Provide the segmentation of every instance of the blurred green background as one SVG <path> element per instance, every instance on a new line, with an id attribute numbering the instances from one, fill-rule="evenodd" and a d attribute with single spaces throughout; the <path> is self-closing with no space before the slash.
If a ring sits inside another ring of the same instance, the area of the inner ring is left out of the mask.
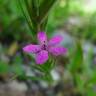
<path id="1" fill-rule="evenodd" d="M 96 96 L 96 0 L 57 0 L 56 4 L 54 4 L 54 5 L 49 13 L 48 18 L 48 23 L 46 29 L 47 35 L 50 37 L 57 34 L 62 34 L 60 35 L 64 36 L 64 40 L 62 44 L 63 45 L 68 48 L 68 54 L 65 56 L 63 56 L 56 58 L 56 64 L 52 70 L 50 70 L 51 77 L 45 78 L 41 77 L 43 76 L 42 70 L 38 67 L 37 66 L 33 66 L 34 64 L 34 60 L 32 56 L 24 53 L 22 50 L 22 47 L 27 44 L 32 43 L 32 39 L 31 35 L 32 35 L 25 18 L 20 7 L 18 3 L 18 0 L 0 0 L 0 96 Z M 42 66 L 45 68 L 43 71 L 49 69 Z M 49 78 L 53 78 L 52 82 Z M 46 4 L 47 4 L 47 0 L 46 0 Z"/>

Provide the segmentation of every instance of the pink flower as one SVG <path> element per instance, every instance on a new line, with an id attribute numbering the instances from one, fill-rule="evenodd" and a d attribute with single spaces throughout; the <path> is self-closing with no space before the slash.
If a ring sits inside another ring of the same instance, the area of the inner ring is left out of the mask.
<path id="1" fill-rule="evenodd" d="M 39 32 L 37 36 L 39 43 L 39 45 L 30 44 L 24 47 L 23 50 L 25 52 L 30 53 L 34 53 L 35 55 L 35 59 L 37 64 L 44 64 L 48 59 L 48 54 L 51 53 L 51 54 L 56 56 L 65 54 L 67 51 L 67 49 L 61 46 L 58 46 L 59 43 L 63 40 L 62 36 L 56 36 L 51 39 L 48 41 L 47 42 L 47 37 L 45 33 L 43 32 Z"/>

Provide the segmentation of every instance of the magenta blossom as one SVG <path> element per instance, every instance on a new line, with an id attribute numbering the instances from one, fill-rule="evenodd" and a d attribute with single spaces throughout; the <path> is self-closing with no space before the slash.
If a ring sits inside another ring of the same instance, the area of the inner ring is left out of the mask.
<path id="1" fill-rule="evenodd" d="M 37 36 L 39 43 L 39 45 L 30 44 L 26 46 L 23 48 L 24 52 L 30 53 L 34 53 L 35 55 L 35 59 L 37 64 L 44 64 L 48 59 L 48 54 L 51 53 L 51 54 L 56 56 L 65 54 L 67 51 L 67 49 L 63 47 L 59 46 L 56 46 L 64 39 L 60 36 L 56 36 L 51 39 L 48 41 L 47 42 L 47 37 L 45 33 L 43 32 L 39 32 Z"/>

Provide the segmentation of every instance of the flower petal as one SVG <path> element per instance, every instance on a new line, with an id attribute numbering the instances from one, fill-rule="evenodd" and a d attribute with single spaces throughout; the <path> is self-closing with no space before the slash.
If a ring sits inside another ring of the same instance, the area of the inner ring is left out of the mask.
<path id="1" fill-rule="evenodd" d="M 61 36 L 55 36 L 49 40 L 48 44 L 49 46 L 52 45 L 52 46 L 56 45 L 62 41 L 63 39 L 63 37 Z"/>
<path id="2" fill-rule="evenodd" d="M 40 51 L 40 46 L 38 45 L 34 45 L 30 44 L 26 46 L 23 48 L 24 53 L 25 52 L 30 53 L 35 53 L 39 51 Z"/>
<path id="3" fill-rule="evenodd" d="M 39 32 L 37 36 L 38 40 L 40 44 L 44 44 L 47 40 L 47 36 L 46 36 L 45 32 Z"/>
<path id="4" fill-rule="evenodd" d="M 49 50 L 50 53 L 53 53 L 51 54 L 56 56 L 66 54 L 67 50 L 67 48 L 61 47 L 50 47 Z"/>
<path id="5" fill-rule="evenodd" d="M 36 54 L 36 63 L 39 64 L 44 64 L 48 59 L 48 52 L 44 50 L 40 51 L 40 52 Z"/>

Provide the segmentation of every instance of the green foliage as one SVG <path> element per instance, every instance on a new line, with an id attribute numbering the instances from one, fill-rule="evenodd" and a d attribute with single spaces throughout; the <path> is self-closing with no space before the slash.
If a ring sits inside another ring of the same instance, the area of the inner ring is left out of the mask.
<path id="1" fill-rule="evenodd" d="M 78 92 L 83 93 L 84 93 L 85 89 L 84 90 L 85 86 L 85 80 L 82 78 L 83 77 L 78 74 L 74 76 L 77 76 L 75 77 L 76 79 L 77 88 Z"/>
<path id="2" fill-rule="evenodd" d="M 24 73 L 24 70 L 22 66 L 23 62 L 22 61 L 21 56 L 16 56 L 15 61 L 14 59 L 12 67 L 14 74 L 18 77 L 24 75 L 25 71 Z"/>
<path id="3" fill-rule="evenodd" d="M 8 64 L 3 61 L 0 61 L 0 75 L 3 74 L 7 74 L 9 70 L 9 68 Z"/>
<path id="4" fill-rule="evenodd" d="M 44 64 L 40 65 L 35 64 L 31 64 L 30 68 L 31 67 L 33 69 L 37 70 L 43 74 L 42 79 L 42 80 L 46 80 L 50 82 L 52 81 L 52 78 L 50 74 L 51 70 L 55 67 L 55 63 L 54 59 L 50 57 L 48 61 Z"/>
<path id="5" fill-rule="evenodd" d="M 73 74 L 74 74 L 80 70 L 81 70 L 81 69 L 83 65 L 83 52 L 80 42 L 77 42 L 76 47 L 75 53 L 74 51 L 72 54 L 73 55 L 74 53 L 74 56 L 70 57 L 71 59 L 71 63 L 69 67 L 70 72 Z"/>
<path id="6" fill-rule="evenodd" d="M 57 0 L 51 0 L 47 1 L 47 4 L 45 0 L 40 1 L 42 0 L 18 0 L 20 6 L 25 17 L 32 32 L 33 35 L 34 33 L 34 35 L 39 31 L 44 31 L 47 23 L 48 14 L 51 8 L 56 1 Z"/>
<path id="7" fill-rule="evenodd" d="M 93 53 L 92 49 L 90 50 L 86 57 L 82 57 L 84 56 L 83 54 L 83 50 L 81 46 L 81 43 L 79 42 L 77 42 L 75 51 L 72 53 L 72 56 L 75 56 L 70 58 L 72 59 L 71 60 L 69 66 L 68 64 L 68 69 L 72 75 L 73 81 L 77 91 L 78 92 L 83 95 L 87 94 L 87 96 L 95 96 L 96 93 L 94 87 L 95 89 L 96 79 L 96 68 L 93 64 L 92 66 L 93 63 L 92 62 Z"/>
<path id="8" fill-rule="evenodd" d="M 87 96 L 95 96 L 96 94 L 96 92 L 91 88 L 90 87 L 87 91 Z"/>

